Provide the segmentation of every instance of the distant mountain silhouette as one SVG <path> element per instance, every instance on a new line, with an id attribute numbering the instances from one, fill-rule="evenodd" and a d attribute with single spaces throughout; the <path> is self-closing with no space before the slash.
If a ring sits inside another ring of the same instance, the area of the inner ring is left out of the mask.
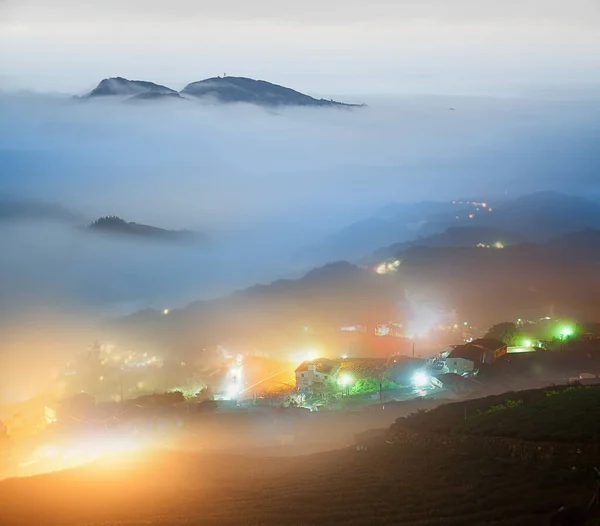
<path id="1" fill-rule="evenodd" d="M 354 266 L 346 262 L 338 262 L 313 270 L 298 280 L 279 280 L 267 285 L 256 285 L 223 298 L 195 302 L 166 316 L 158 311 L 142 311 L 114 321 L 113 328 L 156 342 L 167 341 L 175 348 L 197 352 L 198 348 L 227 344 L 256 345 L 266 350 L 271 348 L 275 354 L 290 346 L 301 349 L 311 346 L 311 333 L 351 324 L 359 320 L 363 322 L 373 319 L 392 319 L 399 314 L 399 300 L 402 296 L 402 285 L 388 276 L 380 276 L 370 270 Z M 311 329 L 307 332 L 303 331 L 304 326 Z"/>
<path id="2" fill-rule="evenodd" d="M 230 103 L 239 102 L 270 106 L 303 106 L 348 107 L 359 106 L 354 104 L 349 104 L 323 99 L 316 99 L 289 88 L 265 81 L 242 77 L 214 77 L 189 84 L 180 92 L 184 95 L 205 99 L 213 99 L 219 102 Z"/>
<path id="3" fill-rule="evenodd" d="M 363 105 L 357 104 L 350 104 L 324 99 L 317 99 L 289 88 L 265 81 L 242 77 L 215 77 L 188 84 L 180 93 L 165 86 L 145 81 L 130 80 L 120 77 L 103 79 L 96 88 L 80 98 L 85 100 L 110 97 L 127 97 L 127 101 L 155 101 L 174 100 L 185 98 L 224 103 L 246 103 L 269 107 L 286 106 L 343 107 L 357 107 Z"/>
<path id="4" fill-rule="evenodd" d="M 478 226 L 471 227 L 450 227 L 444 232 L 402 243 L 398 243 L 376 251 L 374 255 L 375 259 L 383 259 L 393 257 L 398 257 L 407 249 L 420 246 L 427 247 L 437 247 L 441 248 L 446 247 L 473 247 L 482 244 L 491 246 L 498 242 L 505 246 L 522 243 L 526 241 L 524 237 L 517 233 L 492 227 Z"/>
<path id="5" fill-rule="evenodd" d="M 167 101 L 178 100 L 182 101 L 187 100 L 177 92 L 169 93 L 163 93 L 152 91 L 149 92 L 141 93 L 132 97 L 127 100 L 128 102 L 145 101 Z"/>
<path id="6" fill-rule="evenodd" d="M 468 320 L 484 324 L 491 324 L 500 320 L 541 316 L 549 313 L 551 305 L 555 305 L 563 313 L 584 320 L 596 320 L 600 314 L 597 298 L 600 294 L 600 276 L 597 271 L 600 265 L 600 230 L 584 230 L 563 235 L 543 243 L 525 243 L 508 246 L 501 250 L 457 247 L 411 247 L 402 253 L 402 264 L 397 275 L 410 289 L 425 293 L 445 305 L 463 313 Z"/>
<path id="7" fill-rule="evenodd" d="M 308 348 L 315 344 L 309 334 L 320 333 L 320 342 L 329 342 L 332 350 L 338 343 L 339 327 L 358 324 L 373 326 L 374 321 L 399 320 L 405 324 L 414 314 L 413 308 L 432 305 L 441 312 L 455 310 L 468 322 L 483 329 L 503 320 L 534 319 L 550 314 L 554 305 L 559 316 L 571 316 L 583 320 L 594 320 L 600 318 L 600 273 L 600 230 L 584 230 L 563 235 L 544 243 L 519 243 L 496 250 L 473 247 L 413 246 L 403 250 L 401 266 L 396 274 L 380 276 L 372 270 L 338 262 L 315 269 L 299 280 L 280 280 L 267 285 L 258 285 L 221 299 L 196 302 L 167 316 L 155 311 L 141 312 L 116 322 L 120 329 L 194 353 L 199 346 L 215 346 L 227 343 L 258 347 L 276 353 L 288 348 Z"/>
<path id="8" fill-rule="evenodd" d="M 146 81 L 130 80 L 120 77 L 103 79 L 96 88 L 81 98 L 87 99 L 111 96 L 136 96 L 146 94 L 166 95 L 173 94 L 177 94 L 176 90 L 161 85 Z"/>
<path id="9" fill-rule="evenodd" d="M 123 219 L 116 216 L 109 216 L 100 218 L 89 225 L 89 230 L 116 235 L 122 235 L 161 241 L 168 241 L 189 242 L 201 240 L 206 237 L 190 231 L 178 231 L 168 230 L 152 226 L 140 224 L 132 222 L 128 222 Z"/>
<path id="10" fill-rule="evenodd" d="M 427 202 L 411 204 L 396 204 L 385 207 L 378 214 L 352 224 L 326 239 L 316 246 L 306 249 L 302 255 L 324 255 L 329 258 L 358 260 L 381 249 L 385 252 L 385 247 L 412 242 L 445 232 L 452 227 L 469 228 L 487 228 L 519 241 L 543 242 L 566 233 L 591 228 L 600 230 L 600 203 L 583 198 L 555 192 L 541 192 L 492 204 L 486 203 L 486 207 L 479 207 L 471 200 L 456 202 Z M 439 238 L 438 242 L 450 242 L 449 235 L 458 235 L 457 231 L 451 231 L 445 238 Z"/>
<path id="11" fill-rule="evenodd" d="M 317 244 L 305 248 L 298 253 L 298 258 L 310 261 L 317 260 L 324 258 L 332 260 L 342 259 L 359 260 L 379 249 L 398 243 L 410 241 L 422 236 L 427 236 L 433 233 L 442 232 L 456 223 L 455 216 L 457 209 L 467 210 L 467 205 L 454 205 L 450 202 L 419 202 L 421 203 L 392 204 L 383 208 L 373 216 L 356 222 L 327 237 Z"/>
<path id="12" fill-rule="evenodd" d="M 69 222 L 77 222 L 82 220 L 81 215 L 60 205 L 45 202 L 28 200 L 22 200 L 8 197 L 0 198 L 0 221 L 22 220 L 26 219 L 45 220 L 51 220 Z"/>
<path id="13" fill-rule="evenodd" d="M 563 234 L 589 228 L 595 229 L 600 228 L 600 203 L 582 197 L 572 196 L 556 192 L 541 192 L 524 196 L 495 207 L 492 214 L 476 214 L 473 224 L 491 226 L 517 232 L 531 241 L 546 241 Z"/>

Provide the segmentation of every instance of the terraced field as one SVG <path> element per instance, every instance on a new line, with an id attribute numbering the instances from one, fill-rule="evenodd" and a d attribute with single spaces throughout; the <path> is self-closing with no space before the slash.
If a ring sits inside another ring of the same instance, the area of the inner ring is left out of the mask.
<path id="1" fill-rule="evenodd" d="M 475 453 L 467 455 L 451 450 L 420 446 L 392 445 L 383 443 L 364 450 L 348 449 L 293 458 L 264 458 L 171 453 L 162 453 L 114 464 L 104 462 L 95 466 L 28 479 L 11 480 L 0 483 L 0 524 L 21 526 L 48 525 L 138 526 L 152 524 L 165 526 L 189 524 L 206 525 L 408 525 L 524 525 L 548 524 L 548 516 L 561 505 L 586 505 L 595 489 L 595 482 L 590 473 L 490 458 Z"/>
<path id="2" fill-rule="evenodd" d="M 0 483 L 0 525 L 28 526 L 45 525 L 79 526 L 204 525 L 294 526 L 331 525 L 517 525 L 528 526 L 549 524 L 550 515 L 562 506 L 585 509 L 598 485 L 593 463 L 597 458 L 600 387 L 580 387 L 531 390 L 442 405 L 429 411 L 420 410 L 409 418 L 399 418 L 387 433 L 369 433 L 364 439 L 367 448 L 354 447 L 302 456 L 276 456 L 283 452 L 265 448 L 270 457 L 219 453 L 148 452 L 132 457 L 106 460 L 80 469 L 26 479 L 8 480 Z M 324 413 L 296 423 L 312 437 L 331 438 L 342 430 L 349 436 L 367 424 L 388 421 L 390 416 L 382 411 L 374 413 Z M 485 445 L 496 440 L 525 445 L 537 455 L 506 455 L 504 449 Z M 243 442 L 251 443 L 248 425 L 233 433 Z M 257 416 L 247 415 L 254 425 L 268 433 L 268 427 Z M 600 519 L 587 516 L 588 522 L 569 522 L 561 524 L 600 524 Z M 553 454 L 549 456 L 536 454 L 548 446 Z M 576 449 L 575 458 L 563 452 Z"/>

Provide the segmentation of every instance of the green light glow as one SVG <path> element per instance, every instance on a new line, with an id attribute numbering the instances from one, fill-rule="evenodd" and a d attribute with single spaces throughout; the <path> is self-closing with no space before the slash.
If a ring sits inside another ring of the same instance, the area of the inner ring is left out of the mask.
<path id="1" fill-rule="evenodd" d="M 568 337 L 572 336 L 573 332 L 573 331 L 572 327 L 571 327 L 566 326 L 561 328 L 560 333 L 561 337 L 565 338 Z"/>
<path id="2" fill-rule="evenodd" d="M 352 382 L 352 377 L 349 375 L 345 374 L 338 379 L 338 383 L 341 385 L 346 386 L 350 385 Z"/>
<path id="3" fill-rule="evenodd" d="M 528 339 L 525 339 L 523 342 L 523 346 L 526 347 L 532 347 L 532 341 Z"/>

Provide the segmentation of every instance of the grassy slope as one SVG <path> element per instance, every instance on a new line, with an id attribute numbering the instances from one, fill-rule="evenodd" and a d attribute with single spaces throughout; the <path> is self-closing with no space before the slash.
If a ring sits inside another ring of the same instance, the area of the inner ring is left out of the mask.
<path id="1" fill-rule="evenodd" d="M 414 430 L 441 433 L 460 433 L 480 435 L 512 437 L 530 440 L 542 440 L 576 442 L 592 442 L 600 439 L 600 386 L 568 388 L 551 388 L 508 393 L 475 400 L 444 405 L 430 411 L 418 413 L 407 418 L 399 418 L 396 425 L 409 427 Z M 507 407 L 507 401 L 516 402 L 517 406 Z"/>
<path id="2" fill-rule="evenodd" d="M 189 524 L 208 525 L 349 525 L 450 525 L 457 524 L 528 525 L 545 524 L 549 514 L 561 505 L 585 505 L 593 492 L 593 480 L 585 473 L 552 470 L 477 456 L 466 457 L 455 452 L 412 446 L 383 445 L 363 452 L 350 449 L 303 457 L 272 459 L 176 454 L 157 455 L 151 462 L 132 463 L 115 470 L 99 466 L 0 484 L 0 523 L 19 526 L 39 524 L 140 526 L 144 524 L 173 525 Z"/>
<path id="3" fill-rule="evenodd" d="M 527 525 L 546 524 L 550 514 L 562 505 L 586 506 L 595 488 L 594 476 L 587 470 L 562 469 L 548 464 L 536 464 L 493 458 L 473 452 L 469 454 L 441 446 L 387 444 L 381 443 L 360 451 L 352 448 L 298 457 L 267 458 L 187 453 L 154 453 L 114 464 L 106 461 L 77 470 L 0 483 L 0 524 L 20 526 L 43 525 L 139 526 L 149 524 L 167 526 L 187 524 L 208 525 L 366 525 Z M 546 390 L 533 390 L 452 404 L 400 421 L 425 429 L 442 431 L 441 426 L 454 431 L 497 433 L 506 428 L 540 430 L 555 437 L 558 432 L 588 429 L 577 425 L 567 427 L 568 422 L 597 420 L 599 388 L 585 388 L 546 394 Z M 524 400 L 518 407 L 477 416 L 477 410 L 482 412 L 507 400 Z M 470 418 L 464 419 L 465 407 Z"/>

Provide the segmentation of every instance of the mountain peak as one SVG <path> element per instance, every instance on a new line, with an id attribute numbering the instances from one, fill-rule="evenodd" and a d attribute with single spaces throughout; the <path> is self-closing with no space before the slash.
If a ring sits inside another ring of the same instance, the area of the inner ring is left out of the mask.
<path id="1" fill-rule="evenodd" d="M 84 96 L 84 98 L 91 98 L 107 96 L 133 96 L 145 94 L 160 94 L 165 95 L 172 94 L 176 94 L 177 92 L 165 86 L 146 81 L 131 80 L 121 77 L 110 77 L 102 80 L 94 90 Z"/>
<path id="2" fill-rule="evenodd" d="M 286 87 L 262 80 L 257 80 L 245 77 L 237 77 L 226 76 L 222 77 L 214 77 L 191 83 L 184 88 L 181 93 L 185 95 L 200 98 L 213 99 L 219 102 L 228 103 L 239 102 L 270 106 L 334 106 L 343 107 L 360 106 L 355 104 L 348 104 L 331 100 L 317 99 Z"/>
<path id="3" fill-rule="evenodd" d="M 223 76 L 210 78 L 190 83 L 180 93 L 165 86 L 146 81 L 132 80 L 121 77 L 114 77 L 103 79 L 95 89 L 81 98 L 88 99 L 115 96 L 126 97 L 130 100 L 136 101 L 143 100 L 171 100 L 181 98 L 212 101 L 223 103 L 244 103 L 270 107 L 279 106 L 346 107 L 359 107 L 363 104 L 351 104 L 335 101 L 331 99 L 318 99 L 286 87 L 262 80 L 256 80 L 251 78 Z"/>

